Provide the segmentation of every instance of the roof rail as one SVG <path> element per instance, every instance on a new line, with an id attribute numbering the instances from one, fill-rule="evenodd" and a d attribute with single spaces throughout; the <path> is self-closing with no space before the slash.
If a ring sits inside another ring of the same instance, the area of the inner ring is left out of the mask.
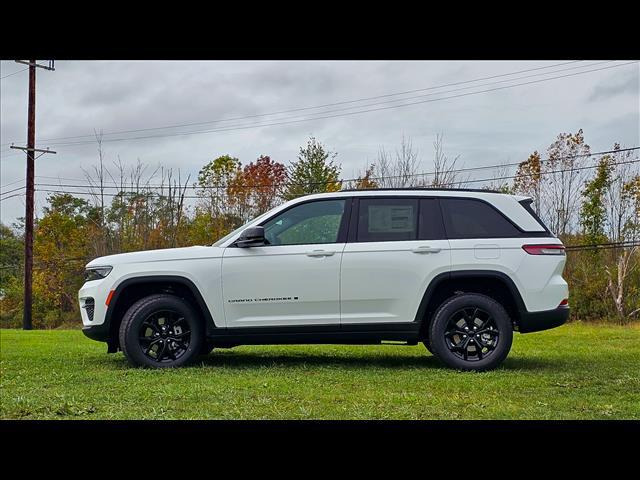
<path id="1" fill-rule="evenodd" d="M 341 190 L 346 192 L 363 191 L 389 191 L 418 190 L 423 191 L 427 190 L 446 191 L 476 192 L 481 193 L 491 193 L 502 194 L 506 193 L 495 190 L 485 189 L 459 188 L 453 188 L 431 187 L 400 187 L 398 188 L 377 188 L 355 189 L 352 188 Z"/>

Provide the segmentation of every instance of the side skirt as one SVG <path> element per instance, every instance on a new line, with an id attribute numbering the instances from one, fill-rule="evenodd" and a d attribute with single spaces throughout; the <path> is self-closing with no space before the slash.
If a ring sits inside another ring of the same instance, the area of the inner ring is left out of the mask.
<path id="1" fill-rule="evenodd" d="M 401 344 L 414 345 L 419 341 L 419 324 L 415 322 L 410 322 L 399 324 L 375 324 L 300 326 L 292 327 L 281 326 L 275 327 L 243 327 L 220 329 L 216 329 L 213 335 L 208 335 L 208 339 L 213 346 L 224 347 L 242 345 L 309 344 L 379 344 L 385 342 L 397 342 Z"/>

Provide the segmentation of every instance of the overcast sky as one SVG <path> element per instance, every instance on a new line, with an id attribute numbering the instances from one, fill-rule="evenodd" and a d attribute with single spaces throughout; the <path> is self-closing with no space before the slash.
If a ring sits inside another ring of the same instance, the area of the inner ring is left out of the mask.
<path id="1" fill-rule="evenodd" d="M 63 145 L 59 143 L 85 141 L 90 139 L 49 140 L 93 134 L 94 129 L 104 133 L 216 121 L 348 101 L 434 87 L 541 67 L 547 68 L 468 83 L 316 109 L 216 123 L 104 136 L 105 140 L 139 136 L 151 136 L 236 127 L 252 127 L 227 131 L 110 142 L 104 142 L 107 164 L 119 157 L 126 164 L 135 164 L 138 159 L 153 166 L 160 164 L 194 176 L 206 162 L 225 153 L 248 163 L 265 154 L 286 165 L 295 160 L 300 146 L 312 135 L 337 154 L 344 178 L 351 178 L 374 160 L 380 147 L 393 150 L 406 135 L 420 152 L 421 171 L 431 171 L 435 135 L 442 132 L 447 155 L 460 155 L 459 166 L 468 167 L 522 161 L 535 149 L 544 152 L 559 132 L 574 132 L 581 128 L 592 151 L 609 150 L 616 141 L 625 146 L 640 146 L 640 70 L 638 63 L 511 88 L 426 102 L 431 100 L 614 66 L 627 62 L 509 61 L 261 61 L 217 62 L 57 61 L 53 72 L 37 69 L 37 148 L 50 147 L 59 153 L 43 155 L 36 163 L 36 183 L 74 183 L 97 161 L 96 144 Z M 0 70 L 0 102 L 0 183 L 4 199 L 9 191 L 24 185 L 25 155 L 9 148 L 11 141 L 23 146 L 26 138 L 28 75 L 23 64 L 2 60 Z M 24 195 L 1 201 L 1 222 L 10 223 L 24 214 Z M 308 118 L 312 114 L 329 118 L 253 128 L 258 123 L 292 122 Z M 45 205 L 46 193 L 36 193 L 36 213 Z M 382 108 L 386 109 L 336 117 L 344 113 Z M 491 175 L 491 170 L 473 174 L 480 179 Z M 412 102 L 424 102 L 399 108 L 385 107 Z"/>

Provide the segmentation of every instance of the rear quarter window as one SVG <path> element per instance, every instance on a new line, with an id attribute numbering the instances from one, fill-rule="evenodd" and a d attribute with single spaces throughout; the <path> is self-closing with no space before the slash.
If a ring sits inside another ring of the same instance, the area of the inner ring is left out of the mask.
<path id="1" fill-rule="evenodd" d="M 488 238 L 520 237 L 523 233 L 501 213 L 488 203 L 475 199 L 451 198 L 442 198 L 440 201 L 446 233 L 449 239 Z"/>

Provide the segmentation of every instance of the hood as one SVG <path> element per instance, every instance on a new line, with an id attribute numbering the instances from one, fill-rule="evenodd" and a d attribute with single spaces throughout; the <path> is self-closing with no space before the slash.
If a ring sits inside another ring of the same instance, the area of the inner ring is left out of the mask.
<path id="1" fill-rule="evenodd" d="M 220 258 L 224 249 L 218 247 L 208 246 L 193 246 L 188 247 L 140 251 L 99 257 L 93 260 L 86 265 L 87 267 L 102 266 L 113 266 L 122 264 L 154 262 L 182 260 L 209 258 Z"/>

